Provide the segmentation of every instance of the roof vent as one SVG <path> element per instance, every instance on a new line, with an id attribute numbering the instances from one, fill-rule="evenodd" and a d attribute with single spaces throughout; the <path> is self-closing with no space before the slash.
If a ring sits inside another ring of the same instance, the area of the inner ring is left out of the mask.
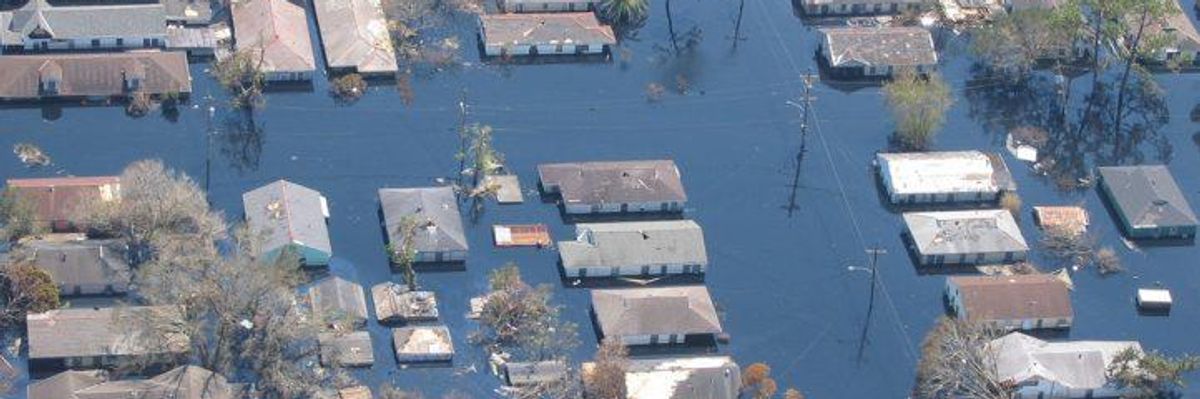
<path id="1" fill-rule="evenodd" d="M 1152 203 L 1157 206 L 1164 206 L 1168 205 L 1168 201 L 1164 199 L 1155 199 Z"/>

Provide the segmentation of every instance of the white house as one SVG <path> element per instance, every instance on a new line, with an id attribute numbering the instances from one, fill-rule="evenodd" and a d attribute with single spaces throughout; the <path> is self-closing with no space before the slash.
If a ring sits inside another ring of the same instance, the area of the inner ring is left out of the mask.
<path id="1" fill-rule="evenodd" d="M 161 4 L 138 4 L 71 6 L 53 6 L 45 0 L 32 0 L 20 9 L 8 12 L 0 12 L 0 43 L 3 47 L 20 49 L 27 52 L 53 50 L 110 50 L 165 47 L 167 35 L 166 12 Z"/>
<path id="2" fill-rule="evenodd" d="M 682 357 L 669 357 L 629 359 L 625 375 L 626 397 L 621 399 L 738 399 L 741 389 L 741 369 L 730 356 L 684 356 Z M 580 368 L 585 381 L 589 381 L 588 376 L 595 372 L 596 363 L 584 362 Z"/>
<path id="3" fill-rule="evenodd" d="M 485 55 L 491 57 L 546 55 L 588 55 L 603 54 L 616 44 L 616 37 L 611 27 L 600 24 L 593 12 L 574 12 L 570 13 L 507 14 L 485 14 L 480 16 L 479 32 Z"/>
<path id="4" fill-rule="evenodd" d="M 580 224 L 576 226 L 576 240 L 559 242 L 558 246 L 565 275 L 569 277 L 634 276 L 689 274 L 703 274 L 708 263 L 702 228 L 692 220 L 669 221 Z"/>
<path id="5" fill-rule="evenodd" d="M 998 200 L 1001 193 L 1015 191 L 1016 187 L 1009 170 L 1000 156 L 976 151 L 949 151 L 945 152 L 902 153 L 879 153 L 876 158 L 880 177 L 891 204 L 983 202 Z"/>
<path id="6" fill-rule="evenodd" d="M 993 358 L 996 373 L 1001 381 L 1008 381 L 1017 387 L 1016 399 L 1061 399 L 1116 398 L 1131 392 L 1128 388 L 1121 388 L 1107 377 L 1107 370 L 1118 353 L 1130 349 L 1142 352 L 1140 344 L 1135 341 L 1085 341 L 1047 342 L 1018 332 L 1014 332 L 992 341 L 987 346 Z"/>
<path id="7" fill-rule="evenodd" d="M 675 287 L 620 289 L 600 289 L 592 291 L 592 306 L 597 326 L 602 336 L 621 340 L 626 345 L 663 345 L 684 344 L 689 337 L 711 337 L 724 332 L 707 288 L 703 286 L 681 286 Z"/>
<path id="8" fill-rule="evenodd" d="M 955 317 L 984 323 L 1006 330 L 1064 329 L 1073 325 L 1073 310 L 1066 284 L 1053 275 L 1043 274 L 1030 275 L 956 276 L 947 278 L 945 293 L 947 301 Z"/>
<path id="9" fill-rule="evenodd" d="M 1016 222 L 1009 211 L 1001 209 L 989 210 L 948 211 L 938 212 L 911 212 L 902 214 L 919 265 L 926 266 L 953 265 L 974 265 L 1018 262 L 1026 259 L 1029 248 Z"/>
<path id="10" fill-rule="evenodd" d="M 817 17 L 822 16 L 838 16 L 884 14 L 896 14 L 906 11 L 914 11 L 933 6 L 938 4 L 937 0 L 800 0 L 799 5 L 804 15 Z"/>

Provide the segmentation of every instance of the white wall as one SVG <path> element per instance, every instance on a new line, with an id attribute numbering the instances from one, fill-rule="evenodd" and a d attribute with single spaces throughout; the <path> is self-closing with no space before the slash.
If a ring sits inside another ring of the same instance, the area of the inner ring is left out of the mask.
<path id="1" fill-rule="evenodd" d="M 92 47 L 92 38 L 84 38 L 69 40 L 31 39 L 26 39 L 24 45 L 25 50 L 34 51 L 40 49 L 41 43 L 47 43 L 48 49 L 53 50 L 66 50 L 111 49 L 122 48 L 126 49 L 147 48 L 155 48 L 165 46 L 166 40 L 166 35 L 154 35 L 150 36 L 136 36 L 122 37 L 123 42 L 119 47 L 117 44 L 117 37 L 95 37 L 94 39 L 100 40 L 99 47 Z M 145 46 L 144 39 L 152 39 L 151 46 Z M 156 44 L 153 40 L 157 40 Z"/>
<path id="2" fill-rule="evenodd" d="M 583 277 L 582 271 L 586 270 L 586 277 L 604 277 L 611 276 L 611 267 L 590 266 L 576 267 L 570 267 L 564 266 L 564 273 L 569 277 Z M 653 276 L 664 275 L 661 268 L 666 265 L 666 271 L 665 275 L 673 275 L 684 274 L 685 264 L 680 263 L 678 264 L 648 264 L 649 268 L 649 275 Z M 642 276 L 642 265 L 636 266 L 626 266 L 618 268 L 618 274 L 622 276 Z M 706 272 L 705 265 L 691 265 L 694 269 L 699 267 L 699 273 Z"/>

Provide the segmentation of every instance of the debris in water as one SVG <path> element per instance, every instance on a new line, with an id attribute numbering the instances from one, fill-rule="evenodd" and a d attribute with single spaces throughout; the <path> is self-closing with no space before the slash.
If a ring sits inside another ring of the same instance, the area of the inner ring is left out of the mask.
<path id="1" fill-rule="evenodd" d="M 13 151 L 23 163 L 30 167 L 45 166 L 51 164 L 51 159 L 47 154 L 34 144 L 26 143 L 19 143 L 14 146 Z"/>

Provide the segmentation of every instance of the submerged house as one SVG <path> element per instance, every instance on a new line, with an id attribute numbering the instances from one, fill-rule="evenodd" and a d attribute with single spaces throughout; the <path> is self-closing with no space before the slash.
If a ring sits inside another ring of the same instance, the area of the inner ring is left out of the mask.
<path id="1" fill-rule="evenodd" d="M 486 14 L 480 16 L 479 33 L 485 55 L 489 57 L 546 55 L 586 55 L 606 53 L 610 47 L 616 44 L 616 37 L 612 29 L 608 26 L 600 24 L 594 13 L 588 12 L 570 13 L 510 14 Z"/>
<path id="2" fill-rule="evenodd" d="M 1165 165 L 1145 165 L 1139 166 L 1099 167 L 1101 189 L 1120 220 L 1120 224 L 1127 237 L 1138 239 L 1176 238 L 1189 239 L 1195 237 L 1197 229 L 1197 216 Z"/>
<path id="3" fill-rule="evenodd" d="M 918 74 L 926 74 L 934 71 L 937 67 L 938 57 L 930 31 L 920 27 L 840 27 L 821 29 L 824 39 L 819 50 L 822 62 L 831 76 L 838 78 L 866 78 L 889 77 L 901 69 L 908 69 Z"/>
<path id="4" fill-rule="evenodd" d="M 61 309 L 35 314 L 29 314 L 26 318 L 28 342 L 28 357 L 31 368 L 44 370 L 74 368 L 113 368 L 132 360 L 147 363 L 170 363 L 189 351 L 190 339 L 183 334 L 163 336 L 160 332 L 145 331 L 138 320 L 151 318 L 167 320 L 181 318 L 180 309 L 168 306 L 136 306 L 120 308 L 83 308 Z"/>
<path id="5" fill-rule="evenodd" d="M 540 384 L 549 383 L 562 380 L 568 376 L 568 366 L 564 361 L 558 360 L 543 360 L 545 361 L 521 362 L 508 362 L 504 363 L 502 377 L 505 384 L 512 387 L 534 386 Z"/>
<path id="6" fill-rule="evenodd" d="M 97 295 L 114 295 L 125 294 L 128 290 L 131 279 L 131 268 L 126 258 L 123 245 L 115 241 L 102 241 L 94 240 L 59 242 L 36 240 L 22 244 L 34 265 L 48 274 L 57 286 L 61 296 Z"/>
<path id="7" fill-rule="evenodd" d="M 798 4 L 801 10 L 805 15 L 814 17 L 827 16 L 838 16 L 884 14 L 896 14 L 906 11 L 920 10 L 938 4 L 937 0 L 799 0 Z"/>
<path id="8" fill-rule="evenodd" d="M 399 251 L 406 234 L 413 234 L 412 240 L 416 253 L 416 262 L 465 262 L 469 248 L 453 188 L 447 187 L 425 188 L 379 189 L 379 197 L 387 236 L 391 251 Z M 403 231 L 406 218 L 415 222 L 412 231 Z"/>
<path id="9" fill-rule="evenodd" d="M 371 76 L 393 76 L 398 70 L 396 56 L 386 18 L 378 0 L 314 0 L 313 4 L 327 67 L 334 72 L 351 72 Z"/>
<path id="10" fill-rule="evenodd" d="M 147 379 L 129 380 L 112 380 L 107 372 L 100 370 L 72 370 L 56 374 L 48 378 L 31 383 L 27 388 L 27 399 L 105 399 L 109 398 L 168 399 L 248 399 L 250 390 L 246 385 L 231 383 L 223 376 L 201 367 L 188 365 L 179 367 Z"/>
<path id="11" fill-rule="evenodd" d="M 78 232 L 86 228 L 80 214 L 80 208 L 98 203 L 112 203 L 120 200 L 120 181 L 118 176 L 103 176 L 99 177 L 80 177 L 13 179 L 7 180 L 7 189 L 12 192 L 20 206 L 27 206 L 32 209 L 35 222 L 54 232 Z"/>
<path id="12" fill-rule="evenodd" d="M 1061 329 L 1072 326 L 1074 316 L 1067 285 L 1055 276 L 1047 274 L 1031 274 L 1027 275 L 957 276 L 947 278 L 945 294 L 950 307 L 957 318 L 972 320 L 988 324 L 998 328 L 1010 330 Z"/>
<path id="13" fill-rule="evenodd" d="M 612 337 L 620 340 L 626 345 L 684 344 L 691 338 L 713 337 L 724 332 L 707 288 L 703 286 L 681 286 L 677 287 L 619 289 L 598 289 L 591 292 L 593 313 L 597 328 L 603 337 Z"/>
<path id="14" fill-rule="evenodd" d="M 499 6 L 502 11 L 509 13 L 527 13 L 566 12 L 589 12 L 594 10 L 598 1 L 594 0 L 499 0 Z"/>
<path id="15" fill-rule="evenodd" d="M 0 70 L 5 71 L 0 77 L 0 101 L 28 101 L 70 99 L 95 100 L 126 99 L 138 92 L 152 96 L 173 95 L 186 95 L 191 92 L 192 86 L 186 54 L 179 52 L 149 52 L 9 55 L 0 57 Z"/>
<path id="16" fill-rule="evenodd" d="M 368 317 L 368 311 L 365 296 L 364 288 L 358 284 L 337 276 L 329 276 L 314 283 L 307 294 L 314 313 L 326 318 L 328 322 L 333 323 L 344 320 L 350 322 L 356 326 L 364 325 Z"/>
<path id="17" fill-rule="evenodd" d="M 628 361 L 625 377 L 626 399 L 738 399 L 741 386 L 741 369 L 732 358 L 725 356 L 701 356 L 699 357 L 679 357 L 632 359 Z M 588 362 L 581 365 L 581 372 L 586 383 L 588 376 L 595 371 L 595 363 Z"/>
<path id="18" fill-rule="evenodd" d="M 393 329 L 393 343 L 397 359 L 399 363 L 420 362 L 447 362 L 452 360 L 455 351 L 449 329 L 444 326 L 416 326 Z"/>
<path id="19" fill-rule="evenodd" d="M 1048 342 L 1018 332 L 1014 332 L 989 342 L 988 347 L 994 358 L 994 368 L 1000 381 L 1008 382 L 1017 388 L 1014 399 L 1060 399 L 1115 398 L 1136 392 L 1134 388 L 1124 387 L 1109 378 L 1108 371 L 1118 353 L 1131 349 L 1140 353 L 1142 349 L 1137 341 L 1082 341 Z"/>
<path id="20" fill-rule="evenodd" d="M 371 367 L 374 362 L 374 355 L 371 337 L 367 331 L 354 331 L 346 333 L 321 333 L 318 337 L 320 349 L 320 365 L 327 367 Z"/>
<path id="21" fill-rule="evenodd" d="M 708 259 L 702 229 L 692 220 L 669 221 L 581 224 L 576 225 L 576 239 L 572 241 L 563 241 L 558 244 L 564 274 L 568 277 L 603 277 L 690 274 L 703 274 L 708 264 Z"/>
<path id="22" fill-rule="evenodd" d="M 1008 210 L 979 210 L 932 212 L 912 212 L 902 214 L 919 265 L 926 266 L 953 265 L 977 265 L 1018 262 L 1026 259 L 1029 248 L 1017 224 Z"/>
<path id="23" fill-rule="evenodd" d="M 390 281 L 373 286 L 371 292 L 377 318 L 381 323 L 402 322 L 435 321 L 439 314 L 436 296 L 433 291 L 411 291 L 405 286 Z"/>
<path id="24" fill-rule="evenodd" d="M 167 20 L 164 7 L 160 4 L 133 4 L 66 6 L 53 5 L 47 0 L 30 0 L 24 7 L 8 12 L 0 12 L 0 47 L 24 51 L 71 50 L 111 50 L 153 48 L 160 48 L 165 45 Z"/>
<path id="25" fill-rule="evenodd" d="M 1002 193 L 1015 191 L 1016 187 L 1010 171 L 999 154 L 988 154 L 978 151 L 951 151 L 947 152 L 901 153 L 879 153 L 876 158 L 881 180 L 891 204 L 987 202 L 998 200 Z"/>
<path id="26" fill-rule="evenodd" d="M 234 40 L 238 51 L 246 51 L 261 62 L 261 69 L 268 83 L 307 82 L 311 80 L 316 65 L 309 33 L 308 21 L 303 3 L 286 0 L 233 0 L 230 8 Z"/>
<path id="27" fill-rule="evenodd" d="M 279 180 L 243 194 L 243 202 L 246 221 L 249 229 L 259 241 L 258 246 L 262 255 L 267 259 L 275 259 L 286 251 L 298 257 L 301 265 L 308 266 L 324 266 L 329 264 L 332 252 L 327 223 L 329 216 L 328 202 L 322 194 L 307 187 L 283 180 Z"/>
<path id="28" fill-rule="evenodd" d="M 648 161 L 627 161 L 542 164 L 538 168 L 542 190 L 548 194 L 557 194 L 561 196 L 565 214 L 588 214 L 626 213 L 682 212 L 687 201 L 679 169 L 672 160 L 652 160 Z"/>

